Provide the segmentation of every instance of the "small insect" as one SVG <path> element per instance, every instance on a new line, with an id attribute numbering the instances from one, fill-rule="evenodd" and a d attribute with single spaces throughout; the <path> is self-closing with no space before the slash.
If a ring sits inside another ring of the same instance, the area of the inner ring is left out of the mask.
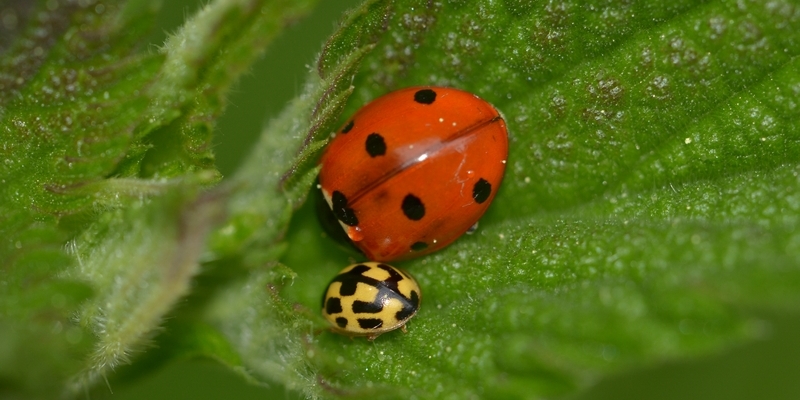
<path id="1" fill-rule="evenodd" d="M 508 135 L 504 119 L 492 105 L 471 93 L 451 88 L 433 87 L 412 87 L 393 92 L 377 99 L 360 109 L 337 133 L 322 156 L 318 185 L 327 206 L 322 208 L 331 218 L 321 215 L 324 224 L 330 220 L 343 228 L 347 238 L 370 260 L 389 261 L 417 257 L 445 247 L 463 234 L 478 221 L 493 200 L 503 178 L 508 151 Z"/>
<path id="2" fill-rule="evenodd" d="M 415 279 L 402 270 L 386 264 L 375 262 L 366 262 L 351 265 L 342 270 L 329 284 L 323 297 L 322 312 L 324 316 L 331 324 L 335 332 L 350 336 L 366 336 L 368 340 L 373 340 L 381 334 L 400 328 L 405 332 L 405 325 L 418 311 L 421 298 L 421 291 Z"/>

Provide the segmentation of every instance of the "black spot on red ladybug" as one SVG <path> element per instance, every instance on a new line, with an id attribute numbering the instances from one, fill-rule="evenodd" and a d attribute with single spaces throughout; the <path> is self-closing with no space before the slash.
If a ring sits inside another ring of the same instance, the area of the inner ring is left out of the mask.
<path id="1" fill-rule="evenodd" d="M 358 252 L 363 255 L 363 251 L 356 246 L 349 237 L 346 230 L 342 228 L 340 221 L 333 212 L 331 205 L 328 200 L 326 200 L 322 190 L 314 190 L 312 194 L 318 220 L 327 236 L 336 242 L 348 248 L 352 251 Z M 324 299 L 322 305 L 324 308 Z"/>
<path id="2" fill-rule="evenodd" d="M 487 181 L 481 177 L 475 184 L 473 187 L 473 197 L 476 202 L 480 204 L 486 201 L 489 197 L 491 193 L 491 184 Z"/>
<path id="3" fill-rule="evenodd" d="M 404 305 L 402 309 L 396 313 L 396 318 L 398 321 L 402 321 L 410 317 L 418 309 L 419 303 L 419 296 L 416 291 L 412 290 L 409 299 L 409 303 Z"/>
<path id="4" fill-rule="evenodd" d="M 352 310 L 356 313 L 377 313 L 383 311 L 383 305 L 378 302 L 366 302 L 358 300 L 354 300 L 352 307 Z"/>
<path id="5" fill-rule="evenodd" d="M 342 134 L 347 134 L 354 126 L 354 120 L 351 120 L 341 131 Z"/>
<path id="6" fill-rule="evenodd" d="M 340 298 L 333 297 L 328 299 L 325 310 L 329 314 L 334 314 L 341 313 L 343 310 L 341 303 Z"/>
<path id="7" fill-rule="evenodd" d="M 371 318 L 367 319 L 359 319 L 357 320 L 359 325 L 362 329 L 376 329 L 381 327 L 383 322 L 381 319 L 374 319 Z"/>
<path id="8" fill-rule="evenodd" d="M 344 317 L 337 317 L 336 320 L 337 325 L 341 328 L 345 328 L 347 326 L 348 322 L 348 320 Z"/>
<path id="9" fill-rule="evenodd" d="M 411 250 L 416 251 L 420 251 L 425 250 L 428 246 L 428 244 L 424 242 L 416 242 L 411 245 Z"/>
<path id="10" fill-rule="evenodd" d="M 436 92 L 431 89 L 423 89 L 415 92 L 414 97 L 415 102 L 428 105 L 433 103 L 436 98 Z"/>
<path id="11" fill-rule="evenodd" d="M 425 214 L 425 209 L 424 205 L 420 199 L 412 194 L 407 194 L 403 200 L 401 207 L 404 213 L 408 218 L 412 220 L 417 221 L 423 218 Z"/>
<path id="12" fill-rule="evenodd" d="M 347 207 L 348 202 L 344 194 L 338 191 L 334 191 L 332 195 L 332 210 L 337 219 L 349 226 L 356 226 L 359 222 L 354 210 L 351 208 Z"/>
<path id="13" fill-rule="evenodd" d="M 386 152 L 386 145 L 384 139 L 380 134 L 376 133 L 371 133 L 366 140 L 366 149 L 369 155 L 374 158 L 375 157 L 384 155 Z"/>

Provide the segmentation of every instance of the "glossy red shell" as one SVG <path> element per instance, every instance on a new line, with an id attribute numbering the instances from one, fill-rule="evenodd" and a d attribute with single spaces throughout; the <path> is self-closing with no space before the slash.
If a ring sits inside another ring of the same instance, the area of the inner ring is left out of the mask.
<path id="1" fill-rule="evenodd" d="M 412 87 L 393 92 L 377 99 L 362 108 L 339 130 L 322 157 L 319 181 L 323 195 L 350 239 L 370 260 L 387 261 L 412 258 L 438 250 L 454 241 L 476 223 L 488 208 L 501 184 L 505 169 L 508 150 L 508 138 L 506 124 L 499 112 L 490 104 L 471 93 L 455 89 L 436 87 Z"/>

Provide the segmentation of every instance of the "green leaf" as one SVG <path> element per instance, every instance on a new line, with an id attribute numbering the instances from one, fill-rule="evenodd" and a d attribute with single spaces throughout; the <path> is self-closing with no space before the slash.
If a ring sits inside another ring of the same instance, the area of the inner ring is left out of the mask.
<path id="1" fill-rule="evenodd" d="M 200 355 L 212 357 L 257 382 L 277 383 L 312 398 L 538 398 L 571 394 L 620 371 L 717 352 L 765 335 L 760 311 L 796 312 L 800 303 L 799 165 L 800 107 L 800 7 L 789 1 L 646 2 L 499 2 L 371 0 L 347 14 L 323 48 L 300 93 L 266 128 L 237 173 L 220 185 L 209 140 L 232 85 L 282 27 L 307 10 L 312 2 L 217 0 L 204 7 L 159 48 L 145 42 L 159 2 L 144 0 L 116 3 L 44 1 L 2 7 L 0 53 L 0 182 L 0 254 L 6 262 L 0 285 L 0 393 L 11 397 L 79 396 L 143 353 L 138 363 L 115 378 L 128 381 L 170 360 Z M 317 159 L 334 127 L 367 101 L 399 87 L 430 84 L 453 86 L 472 91 L 501 109 L 509 126 L 511 145 L 505 182 L 477 232 L 430 256 L 399 264 L 416 276 L 423 290 L 422 308 L 404 333 L 391 331 L 372 342 L 332 334 L 319 314 L 320 295 L 333 274 L 355 260 L 322 234 L 307 193 L 313 189 Z"/>
<path id="2" fill-rule="evenodd" d="M 141 120 L 141 112 L 147 105 L 148 99 L 141 87 L 146 87 L 156 73 L 160 61 L 158 56 L 149 54 L 136 41 L 150 27 L 149 20 L 154 10 L 152 6 L 128 7 L 113 6 L 96 8 L 69 3 L 48 8 L 42 1 L 38 6 L 16 10 L 21 20 L 25 11 L 29 12 L 26 26 L 11 43 L 0 64 L 1 94 L 3 147 L 3 176 L 8 177 L 0 193 L 7 207 L 55 215 L 73 214 L 92 206 L 94 199 L 77 189 L 97 181 L 111 173 L 132 141 L 132 133 Z"/>
<path id="3" fill-rule="evenodd" d="M 160 199 L 139 209 L 130 209 L 130 214 L 110 215 L 108 220 L 99 222 L 80 239 L 88 249 L 79 248 L 76 254 L 87 253 L 76 274 L 107 290 L 84 307 L 80 315 L 81 324 L 92 328 L 98 337 L 98 343 L 84 372 L 75 379 L 75 387 L 92 383 L 120 364 L 129 362 L 130 353 L 138 351 L 157 330 L 163 318 L 181 297 L 188 293 L 190 281 L 198 271 L 206 234 L 219 218 L 226 191 L 216 192 L 194 198 L 191 194 L 199 182 L 190 180 L 188 188 L 179 181 Z M 281 25 L 282 19 L 295 17 L 307 5 L 250 1 L 219 1 L 206 7 L 165 43 L 165 62 L 155 85 L 154 99 L 145 114 L 152 123 L 143 130 L 153 130 L 155 153 L 149 152 L 141 161 L 142 166 L 152 166 L 166 175 L 185 172 L 182 159 L 204 167 L 213 118 L 222 110 L 225 94 L 231 83 L 260 52 Z M 198 174 L 202 182 L 210 180 Z M 162 136 L 172 143 L 162 142 Z"/>
<path id="4" fill-rule="evenodd" d="M 90 210 L 96 199 L 81 191 L 110 173 L 129 142 L 136 118 L 130 110 L 146 105 L 146 100 L 133 91 L 154 65 L 135 40 L 149 28 L 153 7 L 146 5 L 124 9 L 116 5 L 91 7 L 73 2 L 42 2 L 27 5 L 20 3 L 3 7 L 3 26 L 10 29 L 9 36 L 4 36 L 0 61 L 0 140 L 3 144 L 0 170 L 0 235 L 3 239 L 0 255 L 4 261 L 4 272 L 0 278 L 0 333 L 3 349 L 0 370 L 4 396 L 25 393 L 44 398 L 51 398 L 63 390 L 63 381 L 78 371 L 91 343 L 91 334 L 69 321 L 77 306 L 92 294 L 91 286 L 62 274 L 76 263 L 64 251 L 64 243 L 73 236 L 76 228 L 87 223 L 80 213 Z M 108 42 L 113 38 L 119 39 L 112 47 Z"/>
<path id="5" fill-rule="evenodd" d="M 490 397 L 527 398 L 561 395 L 583 389 L 605 376 L 636 367 L 721 351 L 765 334 L 757 312 L 765 308 L 796 312 L 800 303 L 800 237 L 797 232 L 800 117 L 800 8 L 789 2 L 666 2 L 628 3 L 438 2 L 396 1 L 384 23 L 387 30 L 361 65 L 345 115 L 377 96 L 402 86 L 434 84 L 468 89 L 499 107 L 509 125 L 511 145 L 505 183 L 476 233 L 431 256 L 400 264 L 416 276 L 423 290 L 422 310 L 409 324 L 409 334 L 387 333 L 372 343 L 328 333 L 318 314 L 320 294 L 335 273 L 353 260 L 322 238 L 310 204 L 300 209 L 286 238 L 287 248 L 277 264 L 273 253 L 243 263 L 258 267 L 248 279 L 225 290 L 210 310 L 210 317 L 229 338 L 253 373 L 313 397 L 448 398 Z M 318 154 L 320 136 L 313 135 L 285 181 L 297 184 L 260 200 L 275 210 L 252 225 L 285 224 L 298 187 L 311 187 L 309 153 Z M 345 25 L 332 38 L 364 37 L 359 24 Z M 323 51 L 318 65 L 331 69 L 342 57 Z M 270 243 L 278 239 L 273 233 L 251 243 Z M 274 185 L 278 169 L 262 181 Z M 263 140 L 279 147 L 285 146 L 273 136 Z"/>
<path id="6" fill-rule="evenodd" d="M 2 6 L 4 39 L 0 49 L 0 136 L 4 161 L 0 167 L 0 235 L 6 240 L 0 248 L 8 273 L 0 277 L 0 346 L 7 350 L 0 359 L 2 393 L 52 398 L 66 390 L 72 394 L 83 391 L 144 348 L 178 300 L 188 293 L 192 277 L 198 272 L 207 232 L 220 220 L 225 190 L 201 193 L 201 188 L 219 180 L 209 146 L 215 119 L 222 113 L 230 87 L 285 25 L 309 9 L 312 1 L 219 0 L 206 6 L 156 52 L 145 40 L 160 3 L 156 0 L 133 0 L 119 3 L 52 1 Z"/>
<path id="7" fill-rule="evenodd" d="M 179 299 L 189 292 L 191 279 L 199 270 L 198 257 L 205 242 L 206 235 L 221 213 L 219 195 L 209 194 L 198 197 L 196 183 L 191 182 L 178 186 L 164 195 L 150 201 L 130 205 L 124 209 L 107 213 L 101 220 L 75 240 L 72 251 L 80 265 L 69 274 L 89 281 L 99 290 L 96 297 L 82 306 L 78 318 L 78 324 L 93 331 L 97 339 L 85 370 L 75 377 L 72 390 L 78 391 L 119 366 L 130 362 L 131 355 L 140 350 L 158 329 L 164 317 Z"/>

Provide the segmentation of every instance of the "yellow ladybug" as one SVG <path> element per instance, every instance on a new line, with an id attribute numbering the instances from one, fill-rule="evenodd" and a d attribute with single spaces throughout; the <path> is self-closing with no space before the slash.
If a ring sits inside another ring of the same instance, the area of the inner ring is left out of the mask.
<path id="1" fill-rule="evenodd" d="M 335 332 L 351 336 L 366 336 L 368 340 L 373 340 L 383 333 L 400 328 L 405 332 L 405 325 L 418 311 L 421 298 L 420 286 L 408 273 L 387 264 L 375 262 L 364 262 L 346 267 L 334 278 L 328 286 L 323 299 L 323 315 L 332 325 Z"/>

